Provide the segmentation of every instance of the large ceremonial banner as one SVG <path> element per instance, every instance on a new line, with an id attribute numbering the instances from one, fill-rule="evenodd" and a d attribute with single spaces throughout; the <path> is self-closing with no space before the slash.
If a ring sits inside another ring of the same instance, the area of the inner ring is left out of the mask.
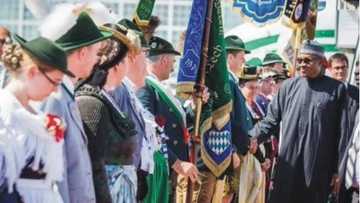
<path id="1" fill-rule="evenodd" d="M 232 99 L 227 68 L 226 55 L 224 37 L 224 30 L 222 20 L 222 10 L 220 0 L 214 0 L 214 4 L 213 9 L 209 43 L 208 60 L 206 67 L 206 78 L 205 83 L 211 92 L 210 102 L 203 106 L 201 121 L 200 131 L 202 135 L 201 140 L 201 156 L 206 166 L 212 171 L 214 175 L 219 176 L 227 169 L 231 161 L 232 147 L 231 140 L 231 136 L 230 113 L 232 109 Z"/>
<path id="2" fill-rule="evenodd" d="M 188 27 L 186 32 L 186 36 L 184 45 L 183 56 L 180 61 L 180 65 L 177 82 L 177 95 L 183 99 L 187 99 L 188 96 L 193 92 L 197 77 L 200 65 L 202 46 L 206 14 L 207 14 L 207 1 L 201 0 L 194 0 L 193 3 L 189 22 L 188 23 Z"/>
<path id="3" fill-rule="evenodd" d="M 311 3 L 311 0 L 287 0 L 286 3 L 284 13 L 284 20 L 285 24 L 293 28 L 304 26 L 304 24 L 307 19 Z"/>
<path id="4" fill-rule="evenodd" d="M 139 26 L 142 27 L 147 26 L 149 22 L 150 17 L 151 17 L 155 2 L 155 0 L 140 0 L 140 1 L 137 6 L 134 18 L 135 23 Z"/>
<path id="5" fill-rule="evenodd" d="M 251 0 L 234 0 L 233 5 L 234 8 L 238 8 L 243 16 L 244 16 L 249 19 L 250 19 L 250 21 L 259 26 L 264 25 L 268 23 L 276 21 L 282 15 L 285 3 L 286 0 L 255 0 L 257 1 Z"/>
<path id="6" fill-rule="evenodd" d="M 201 141 L 201 158 L 205 165 L 211 170 L 214 175 L 219 176 L 224 172 L 231 162 L 232 147 L 231 142 L 230 114 L 232 107 L 232 101 L 229 83 L 227 68 L 223 26 L 222 22 L 221 5 L 220 0 L 214 0 L 210 28 L 210 34 L 209 39 L 205 39 L 205 35 L 204 31 L 206 26 L 207 4 L 205 0 L 194 0 L 186 37 L 185 42 L 184 56 L 181 61 L 178 79 L 179 85 L 178 92 L 190 90 L 180 85 L 189 84 L 195 84 L 199 77 L 200 68 L 204 60 L 202 54 L 204 41 L 208 40 L 208 47 L 206 69 L 205 84 L 208 88 L 210 93 L 210 98 L 207 104 L 203 105 L 202 109 L 200 129 Z"/>

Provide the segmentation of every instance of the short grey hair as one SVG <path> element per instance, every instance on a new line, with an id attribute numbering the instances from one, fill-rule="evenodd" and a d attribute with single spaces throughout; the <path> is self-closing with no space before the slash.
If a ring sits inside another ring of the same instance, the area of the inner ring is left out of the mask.
<path id="1" fill-rule="evenodd" d="M 154 56 L 148 56 L 147 58 L 149 62 L 153 63 L 153 64 L 158 62 L 160 59 L 162 55 L 156 55 Z"/>

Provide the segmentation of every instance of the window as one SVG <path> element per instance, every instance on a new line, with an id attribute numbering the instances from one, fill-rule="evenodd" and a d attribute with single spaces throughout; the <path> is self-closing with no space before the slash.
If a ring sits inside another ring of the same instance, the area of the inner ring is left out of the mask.
<path id="1" fill-rule="evenodd" d="M 165 39 L 168 39 L 168 32 L 165 30 L 158 29 L 155 34 L 155 35 Z"/>
<path id="2" fill-rule="evenodd" d="M 0 19 L 3 20 L 17 20 L 19 16 L 19 0 L 10 0 L 12 1 L 6 0 L 0 0 Z"/>
<path id="3" fill-rule="evenodd" d="M 168 25 L 169 23 L 169 6 L 167 5 L 159 4 L 155 4 L 154 10 L 153 11 L 154 15 L 158 16 L 160 19 L 161 25 Z"/>
<path id="4" fill-rule="evenodd" d="M 189 19 L 191 11 L 191 4 L 190 6 L 182 5 L 175 5 L 174 7 L 173 24 L 173 25 L 178 26 L 184 26 L 188 24 Z"/>
<path id="5" fill-rule="evenodd" d="M 123 17 L 126 18 L 132 18 L 134 15 L 136 7 L 136 4 L 134 3 L 125 3 L 123 9 Z"/>
<path id="6" fill-rule="evenodd" d="M 171 41 L 174 46 L 176 46 L 178 42 L 180 33 L 187 29 L 189 18 L 191 12 L 192 0 L 156 0 L 153 15 L 159 16 L 161 23 L 159 28 L 157 29 L 156 34 L 157 35 Z M 0 0 L 0 24 L 6 26 L 13 32 L 17 32 L 18 34 L 30 39 L 38 35 L 37 26 L 39 22 L 23 4 L 25 0 Z M 102 0 L 103 3 L 121 18 L 132 18 L 139 0 Z M 225 31 L 230 28 L 241 23 L 240 17 L 238 13 L 233 12 L 230 4 L 223 3 L 223 13 Z M 73 3 L 84 2 L 81 0 L 40 0 L 52 7 L 57 4 L 62 3 Z"/>
<path id="7" fill-rule="evenodd" d="M 114 13 L 118 14 L 118 9 L 119 11 L 118 6 L 119 6 L 118 3 L 104 3 L 106 7 L 110 9 L 112 13 Z"/>
<path id="8" fill-rule="evenodd" d="M 23 18 L 25 20 L 34 20 L 35 19 L 31 12 L 30 11 L 25 5 L 23 8 L 24 9 Z"/>

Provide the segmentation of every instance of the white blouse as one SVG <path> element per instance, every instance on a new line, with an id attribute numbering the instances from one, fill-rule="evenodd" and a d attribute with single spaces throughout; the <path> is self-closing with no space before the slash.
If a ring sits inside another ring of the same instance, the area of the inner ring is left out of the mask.
<path id="1" fill-rule="evenodd" d="M 46 173 L 46 177 L 44 181 L 50 185 L 62 179 L 64 169 L 63 152 L 63 140 L 56 142 L 54 136 L 49 133 L 45 126 L 45 122 L 46 116 L 42 114 L 33 114 L 26 110 L 12 93 L 7 90 L 0 90 L 0 175 L 0 184 L 7 182 L 10 194 L 13 190 L 14 185 L 19 179 L 20 173 L 30 159 L 34 159 L 31 165 L 33 170 L 39 170 L 40 163 L 43 165 L 42 172 Z"/>

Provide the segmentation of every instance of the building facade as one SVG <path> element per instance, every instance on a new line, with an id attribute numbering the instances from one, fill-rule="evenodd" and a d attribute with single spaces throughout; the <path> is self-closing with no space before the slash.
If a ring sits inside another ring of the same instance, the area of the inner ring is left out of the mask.
<path id="1" fill-rule="evenodd" d="M 156 0 L 156 4 L 154 10 L 154 15 L 160 16 L 161 24 L 156 34 L 176 44 L 179 38 L 181 32 L 185 31 L 187 26 L 191 9 L 192 0 Z M 37 27 L 40 22 L 38 19 L 35 19 L 25 5 L 24 0 L 0 0 L 0 25 L 7 27 L 12 31 L 21 35 L 28 39 L 35 38 L 38 34 Z M 128 18 L 132 17 L 136 6 L 139 0 L 100 0 L 105 4 L 121 18 L 128 17 Z M 238 14 L 231 12 L 231 7 L 230 3 L 223 3 L 223 14 L 225 31 L 230 28 L 241 23 L 240 17 Z M 77 0 L 37 0 L 46 3 L 49 5 L 54 5 L 58 3 L 70 2 L 84 2 Z"/>

